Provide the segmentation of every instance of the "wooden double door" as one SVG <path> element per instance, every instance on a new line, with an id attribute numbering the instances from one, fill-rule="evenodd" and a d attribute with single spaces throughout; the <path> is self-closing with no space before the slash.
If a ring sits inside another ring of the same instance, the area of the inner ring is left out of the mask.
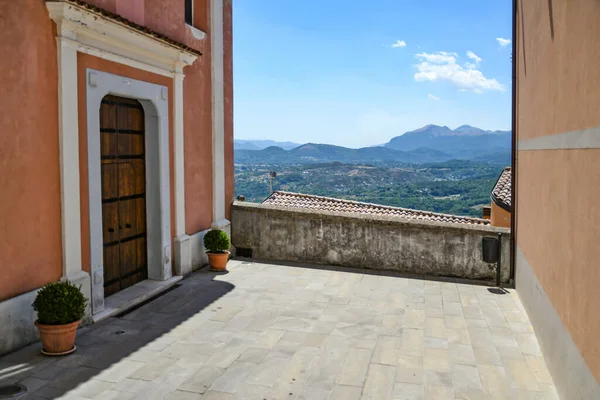
<path id="1" fill-rule="evenodd" d="M 145 138 L 144 111 L 142 105 L 136 100 L 107 95 L 102 101 L 100 112 L 101 166 L 103 243 L 104 291 L 105 297 L 115 293 L 147 278 L 146 192 L 145 161 Z"/>

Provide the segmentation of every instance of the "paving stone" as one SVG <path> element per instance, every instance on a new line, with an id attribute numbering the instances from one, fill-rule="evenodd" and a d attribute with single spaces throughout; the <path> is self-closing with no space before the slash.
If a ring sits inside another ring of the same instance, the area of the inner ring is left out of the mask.
<path id="1" fill-rule="evenodd" d="M 484 364 L 501 366 L 503 365 L 499 354 L 495 347 L 490 348 L 478 347 L 474 347 L 473 350 L 475 358 L 477 365 Z"/>
<path id="2" fill-rule="evenodd" d="M 424 368 L 427 369 L 442 371 L 449 371 L 451 367 L 451 361 L 449 351 L 444 349 L 426 348 L 424 355 Z"/>
<path id="3" fill-rule="evenodd" d="M 383 315 L 382 320 L 382 325 L 381 329 L 380 334 L 394 336 L 394 335 L 399 336 L 402 334 L 403 325 L 403 321 L 404 315 Z"/>
<path id="4" fill-rule="evenodd" d="M 360 400 L 362 392 L 362 387 L 356 387 L 339 385 L 335 385 L 332 390 L 330 395 L 329 400 Z"/>
<path id="5" fill-rule="evenodd" d="M 485 400 L 491 398 L 491 394 L 482 389 L 462 388 L 457 388 L 454 390 L 455 400 Z"/>
<path id="6" fill-rule="evenodd" d="M 395 367 L 393 366 L 378 364 L 370 364 L 365 385 L 361 397 L 362 400 L 380 400 L 391 399 L 393 394 L 395 378 Z"/>
<path id="7" fill-rule="evenodd" d="M 476 367 L 470 365 L 452 364 L 452 377 L 453 385 L 455 389 L 482 389 L 482 386 L 478 371 Z"/>
<path id="8" fill-rule="evenodd" d="M 216 379 L 222 376 L 225 371 L 222 368 L 206 366 L 201 368 L 197 371 L 181 385 L 178 389 L 180 390 L 193 392 L 198 393 L 202 393 L 206 392 Z"/>
<path id="9" fill-rule="evenodd" d="M 448 343 L 457 344 L 464 344 L 471 345 L 471 341 L 468 330 L 460 330 L 456 329 L 446 328 L 446 336 Z"/>
<path id="10" fill-rule="evenodd" d="M 252 347 L 258 348 L 262 348 L 271 349 L 281 338 L 285 333 L 285 331 L 281 330 L 268 329 L 261 333 Z"/>
<path id="11" fill-rule="evenodd" d="M 263 361 L 263 360 L 269 352 L 269 349 L 250 348 L 243 352 L 238 359 L 239 361 L 246 362 L 256 363 L 257 364 Z"/>
<path id="12" fill-rule="evenodd" d="M 443 307 L 445 315 L 462 316 L 463 314 L 462 306 L 460 302 L 443 302 Z"/>
<path id="13" fill-rule="evenodd" d="M 425 336 L 432 338 L 446 338 L 446 326 L 445 322 L 443 318 L 426 318 L 425 325 Z"/>
<path id="14" fill-rule="evenodd" d="M 125 378 L 114 386 L 114 390 L 123 392 L 134 393 L 134 394 L 142 392 L 146 389 L 151 385 L 150 381 L 138 380 L 137 379 Z"/>
<path id="15" fill-rule="evenodd" d="M 205 397 L 197 393 L 181 391 L 176 390 L 172 392 L 165 397 L 165 400 L 200 400 L 205 399 Z"/>
<path id="16" fill-rule="evenodd" d="M 403 320 L 403 328 L 421 329 L 425 329 L 425 321 L 426 317 L 424 308 L 423 310 L 418 309 L 418 310 L 413 309 L 411 310 L 407 310 L 404 315 Z"/>
<path id="17" fill-rule="evenodd" d="M 408 367 L 397 365 L 396 368 L 395 378 L 396 382 L 412 384 L 421 385 L 424 383 L 424 369 L 417 367 Z"/>
<path id="18" fill-rule="evenodd" d="M 371 359 L 372 351 L 368 349 L 352 348 L 351 347 L 345 360 L 341 371 L 335 382 L 337 385 L 357 386 L 362 387 L 364 384 Z M 396 363 L 395 356 L 392 364 Z"/>
<path id="19" fill-rule="evenodd" d="M 348 345 L 341 342 L 331 342 L 325 347 L 315 363 L 308 377 L 306 384 L 310 386 L 319 387 L 327 389 L 333 388 L 336 379 L 341 371 L 343 364 L 343 362 L 349 349 Z"/>
<path id="20" fill-rule="evenodd" d="M 45 386 L 53 386 L 57 388 L 71 389 L 87 381 L 100 373 L 100 370 L 93 368 L 82 366 L 71 370 L 61 375 L 56 379 L 52 380 L 52 382 Z"/>
<path id="21" fill-rule="evenodd" d="M 296 332 L 288 331 L 290 332 L 285 332 L 285 333 L 281 339 L 281 340 L 286 342 L 303 343 L 307 337 L 307 333 L 301 332 Z"/>
<path id="22" fill-rule="evenodd" d="M 426 369 L 424 374 L 425 376 L 425 386 L 442 386 L 453 387 L 452 372 L 444 370 L 445 371 Z"/>
<path id="23" fill-rule="evenodd" d="M 476 359 L 472 347 L 468 345 L 456 344 L 450 344 L 448 348 L 448 352 L 450 356 L 450 361 L 455 364 L 476 365 Z"/>
<path id="24" fill-rule="evenodd" d="M 302 346 L 311 347 L 322 347 L 324 342 L 328 337 L 328 335 L 316 333 L 307 333 L 305 338 L 303 342 L 302 341 Z"/>
<path id="25" fill-rule="evenodd" d="M 376 345 L 373 355 L 372 362 L 379 364 L 396 365 L 400 346 L 402 342 L 399 338 L 392 336 L 379 336 Z"/>
<path id="26" fill-rule="evenodd" d="M 529 367 L 533 373 L 536 379 L 539 384 L 544 384 L 551 385 L 553 384 L 553 380 L 547 368 L 543 357 L 525 356 L 526 360 Z"/>
<path id="27" fill-rule="evenodd" d="M 426 307 L 425 311 L 426 313 L 426 318 L 442 318 L 442 320 L 444 316 L 444 312 L 442 308 L 436 308 Z"/>
<path id="28" fill-rule="evenodd" d="M 477 365 L 478 372 L 482 383 L 483 388 L 490 392 L 492 392 L 513 386 L 503 366 L 485 365 Z"/>
<path id="29" fill-rule="evenodd" d="M 536 356 L 542 356 L 542 354 L 536 337 L 532 334 L 516 334 L 515 339 L 518 343 L 520 348 L 525 355 Z"/>
<path id="30" fill-rule="evenodd" d="M 485 348 L 496 347 L 492 337 L 490 330 L 487 328 L 473 327 L 469 326 L 468 329 L 470 339 L 472 347 L 481 347 Z"/>
<path id="31" fill-rule="evenodd" d="M 454 399 L 454 391 L 451 387 L 445 386 L 429 385 L 425 385 L 425 395 L 424 400 L 447 400 Z"/>
<path id="32" fill-rule="evenodd" d="M 327 400 L 330 398 L 331 390 L 326 389 L 309 387 L 310 386 L 305 386 L 301 391 L 296 399 L 299 400 Z"/>
<path id="33" fill-rule="evenodd" d="M 124 359 L 103 370 L 97 375 L 96 379 L 108 382 L 117 383 L 126 378 L 135 374 L 140 369 L 148 366 L 148 364 L 137 361 L 131 361 L 127 359 Z M 158 364 L 154 370 L 158 375 L 162 369 L 162 364 Z M 141 379 L 136 376 L 134 377 L 137 379 Z M 151 378 L 145 380 L 151 380 Z"/>
<path id="34" fill-rule="evenodd" d="M 135 395 L 134 393 L 125 392 L 114 390 L 111 389 L 98 395 L 93 399 L 104 400 L 127 400 L 132 399 L 136 396 Z"/>
<path id="35" fill-rule="evenodd" d="M 107 382 L 95 379 L 92 379 L 79 386 L 69 393 L 86 398 L 102 398 L 107 392 L 115 388 L 115 383 Z"/>
<path id="36" fill-rule="evenodd" d="M 423 356 L 424 352 L 424 331 L 417 329 L 404 329 L 400 349 L 400 351 L 402 354 L 414 356 Z"/>
<path id="37" fill-rule="evenodd" d="M 128 364 L 122 368 L 123 374 L 120 375 L 116 372 L 110 375 L 110 378 L 115 377 L 114 379 L 122 379 L 126 377 L 130 377 L 134 379 L 146 380 L 149 381 L 154 379 L 157 377 L 167 368 L 178 361 L 176 358 L 166 357 L 162 355 L 145 364 L 144 363 Z M 131 373 L 127 371 L 131 369 Z"/>
<path id="38" fill-rule="evenodd" d="M 290 358 L 272 357 L 268 357 L 257 365 L 246 363 L 241 363 L 247 368 L 249 368 L 249 372 L 243 380 L 245 383 L 270 387 L 275 383 L 285 366 L 290 362 Z M 218 386 L 219 380 L 213 385 L 218 390 L 225 392 L 230 392 L 230 390 L 224 390 Z M 242 376 L 242 372 L 238 372 L 238 376 Z M 222 379 L 226 379 L 225 375 Z"/>
<path id="39" fill-rule="evenodd" d="M 300 346 L 300 343 L 294 342 L 287 342 L 280 340 L 269 352 L 267 357 L 277 357 L 290 358 L 293 356 Z"/>
<path id="40" fill-rule="evenodd" d="M 420 384 L 402 383 L 397 382 L 394 387 L 393 398 L 395 400 L 423 400 L 424 396 L 424 386 Z"/>

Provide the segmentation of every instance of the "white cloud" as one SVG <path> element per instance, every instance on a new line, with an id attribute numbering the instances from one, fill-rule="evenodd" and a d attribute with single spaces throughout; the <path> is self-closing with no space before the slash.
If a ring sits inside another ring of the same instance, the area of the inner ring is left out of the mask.
<path id="1" fill-rule="evenodd" d="M 475 61 L 476 65 L 477 64 L 482 61 L 482 59 L 474 53 L 471 51 L 467 51 L 467 53 L 466 53 L 469 58 Z"/>
<path id="2" fill-rule="evenodd" d="M 486 78 L 480 70 L 472 63 L 467 63 L 461 66 L 457 61 L 458 57 L 457 53 L 441 52 L 436 53 L 420 53 L 416 54 L 416 58 L 421 62 L 416 65 L 418 71 L 414 76 L 415 81 L 419 82 L 428 81 L 436 82 L 439 81 L 449 81 L 460 89 L 464 89 L 479 93 L 488 90 L 495 90 L 504 91 L 505 87 L 495 79 Z"/>
<path id="3" fill-rule="evenodd" d="M 455 53 L 441 52 L 436 53 L 420 53 L 416 54 L 416 57 L 433 63 L 446 63 L 455 62 L 458 55 Z"/>
<path id="4" fill-rule="evenodd" d="M 429 95 L 428 93 L 428 99 L 436 101 L 439 101 L 440 99 L 440 97 L 434 95 L 430 93 Z"/>
<path id="5" fill-rule="evenodd" d="M 510 39 L 506 39 L 501 37 L 496 38 L 496 39 L 501 47 L 505 47 L 508 46 L 511 42 L 511 40 Z"/>
<path id="6" fill-rule="evenodd" d="M 401 48 L 406 47 L 407 44 L 406 43 L 404 40 L 398 40 L 390 46 L 393 48 Z"/>

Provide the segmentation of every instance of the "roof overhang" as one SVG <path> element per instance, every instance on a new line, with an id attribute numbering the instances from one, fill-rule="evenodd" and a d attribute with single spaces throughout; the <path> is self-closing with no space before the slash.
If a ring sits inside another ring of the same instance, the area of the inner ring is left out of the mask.
<path id="1" fill-rule="evenodd" d="M 200 56 L 198 52 L 149 30 L 142 31 L 139 27 L 133 26 L 126 20 L 120 21 L 105 15 L 96 9 L 87 7 L 72 1 L 47 1 L 46 4 L 50 17 L 56 24 L 58 37 L 71 43 L 78 51 L 94 55 L 101 53 L 111 54 L 115 60 L 126 59 L 130 65 L 142 64 L 163 75 L 171 76 L 175 73 L 182 73 L 184 67 L 190 65 Z"/>

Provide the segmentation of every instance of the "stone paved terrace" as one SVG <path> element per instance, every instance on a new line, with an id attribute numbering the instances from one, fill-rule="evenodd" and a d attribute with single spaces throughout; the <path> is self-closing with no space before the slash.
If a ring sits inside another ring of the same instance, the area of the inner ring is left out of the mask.
<path id="1" fill-rule="evenodd" d="M 0 379 L 6 382 L 20 381 L 30 389 L 28 399 L 49 398 L 80 399 L 301 399 L 305 400 L 402 399 L 524 399 L 549 400 L 558 399 L 531 326 L 515 292 L 503 295 L 491 294 L 484 286 L 415 279 L 356 271 L 230 261 L 230 273 L 222 275 L 201 271 L 182 281 L 181 286 L 124 316 L 107 320 L 80 330 L 75 354 L 64 358 L 46 358 L 39 355 L 40 345 L 36 344 L 0 359 Z"/>

